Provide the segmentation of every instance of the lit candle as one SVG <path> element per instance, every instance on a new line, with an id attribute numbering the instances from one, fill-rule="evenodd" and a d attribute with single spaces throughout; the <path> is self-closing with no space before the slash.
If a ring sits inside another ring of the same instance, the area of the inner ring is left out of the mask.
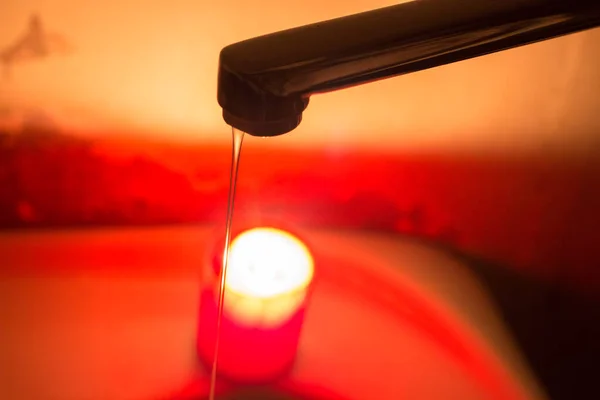
<path id="1" fill-rule="evenodd" d="M 313 259 L 307 247 L 295 236 L 274 228 L 255 228 L 242 233 L 232 241 L 225 285 L 225 301 L 221 325 L 218 367 L 219 375 L 238 381 L 253 382 L 266 381 L 276 378 L 292 366 L 297 350 L 307 296 L 314 270 Z M 200 356 L 208 365 L 212 364 L 217 313 L 218 286 L 213 285 L 202 291 L 198 345 Z"/>

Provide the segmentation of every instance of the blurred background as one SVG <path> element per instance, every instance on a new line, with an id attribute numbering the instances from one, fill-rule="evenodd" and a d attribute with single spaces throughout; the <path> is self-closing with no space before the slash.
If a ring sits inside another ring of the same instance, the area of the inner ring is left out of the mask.
<path id="1" fill-rule="evenodd" d="M 417 236 L 463 256 L 489 287 L 533 367 L 554 398 L 579 398 L 574 393 L 588 393 L 593 386 L 593 370 L 599 356 L 600 252 L 600 117 L 600 31 L 598 29 L 331 94 L 314 96 L 299 128 L 290 134 L 271 139 L 246 137 L 242 153 L 236 213 L 245 218 L 274 218 L 307 227 L 330 227 L 386 231 Z M 217 52 L 227 44 L 261 34 L 397 3 L 388 0 L 310 1 L 291 3 L 271 0 L 202 2 L 180 0 L 83 3 L 72 0 L 3 0 L 0 9 L 0 226 L 4 230 L 201 223 L 218 225 L 224 222 L 231 152 L 231 131 L 224 123 L 216 99 Z"/>

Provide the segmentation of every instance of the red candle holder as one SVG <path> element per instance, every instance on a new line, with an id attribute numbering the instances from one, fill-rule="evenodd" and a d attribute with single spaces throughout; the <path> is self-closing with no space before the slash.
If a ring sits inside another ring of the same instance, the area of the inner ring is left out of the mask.
<path id="1" fill-rule="evenodd" d="M 288 372 L 295 360 L 311 284 L 314 272 L 314 262 L 309 250 L 298 238 L 291 234 L 274 228 L 265 227 L 250 229 L 235 237 L 231 243 L 221 324 L 217 372 L 219 376 L 239 383 L 265 383 L 276 379 Z M 215 256 L 207 281 L 202 290 L 199 310 L 198 351 L 200 358 L 208 367 L 212 368 L 217 330 L 218 302 L 221 264 L 222 257 Z"/>

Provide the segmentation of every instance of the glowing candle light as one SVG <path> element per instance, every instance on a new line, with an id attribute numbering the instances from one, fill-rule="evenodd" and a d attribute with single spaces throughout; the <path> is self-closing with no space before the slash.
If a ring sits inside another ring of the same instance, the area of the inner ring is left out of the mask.
<path id="1" fill-rule="evenodd" d="M 273 228 L 255 228 L 242 233 L 232 241 L 225 288 L 225 303 L 220 335 L 219 374 L 238 381 L 268 381 L 285 372 L 293 363 L 297 349 L 308 291 L 313 278 L 314 264 L 309 250 L 298 238 L 286 232 Z M 200 308 L 200 319 L 198 347 L 201 358 L 209 364 L 212 360 L 212 347 L 214 343 L 218 288 L 213 286 L 203 290 Z"/>

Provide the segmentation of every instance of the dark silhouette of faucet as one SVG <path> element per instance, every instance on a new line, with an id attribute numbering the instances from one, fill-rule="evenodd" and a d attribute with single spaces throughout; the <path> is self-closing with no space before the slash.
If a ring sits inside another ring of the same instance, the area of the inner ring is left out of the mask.
<path id="1" fill-rule="evenodd" d="M 220 53 L 218 84 L 218 101 L 223 109 L 224 120 L 234 127 L 255 136 L 273 136 L 287 133 L 298 126 L 312 94 L 328 92 L 463 60 L 600 26 L 600 0 L 420 0 L 398 5 L 295 28 L 247 40 L 227 46 Z"/>

